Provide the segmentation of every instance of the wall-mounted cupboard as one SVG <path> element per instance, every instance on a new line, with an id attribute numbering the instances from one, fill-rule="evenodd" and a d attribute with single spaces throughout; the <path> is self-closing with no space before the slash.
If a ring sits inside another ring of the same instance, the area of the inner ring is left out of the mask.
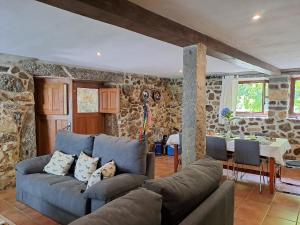
<path id="1" fill-rule="evenodd" d="M 109 88 L 104 86 L 102 82 L 82 81 L 74 81 L 66 79 L 53 79 L 35 78 L 36 115 L 37 145 L 38 151 L 38 155 L 49 154 L 54 150 L 56 132 L 62 129 L 69 129 L 76 133 L 96 135 L 101 133 L 105 133 L 105 114 L 119 112 L 120 98 L 120 92 L 119 88 Z"/>

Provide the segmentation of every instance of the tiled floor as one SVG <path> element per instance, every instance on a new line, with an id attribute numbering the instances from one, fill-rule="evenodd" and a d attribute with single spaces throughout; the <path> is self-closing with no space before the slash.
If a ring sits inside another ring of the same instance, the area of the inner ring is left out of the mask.
<path id="1" fill-rule="evenodd" d="M 300 225 L 300 217 L 299 213 L 300 209 L 300 196 L 278 193 L 270 195 L 267 187 L 265 187 L 262 194 L 259 194 L 258 185 L 252 181 L 258 180 L 258 177 L 253 175 L 247 175 L 244 179 L 245 182 L 236 182 L 235 203 L 235 225 Z M 15 189 L 0 192 L 0 213 L 18 225 L 56 225 L 58 224 L 27 206 L 15 200 Z M 163 177 L 173 174 L 173 159 L 170 157 L 156 157 L 156 178 Z M 282 174 L 286 177 L 289 177 L 289 180 L 294 179 L 300 179 L 300 171 L 285 170 Z M 300 192 L 300 188 L 293 188 L 294 191 Z M 289 187 L 283 187 L 283 189 L 287 189 Z M 292 180 L 293 182 L 297 182 L 296 180 Z"/>

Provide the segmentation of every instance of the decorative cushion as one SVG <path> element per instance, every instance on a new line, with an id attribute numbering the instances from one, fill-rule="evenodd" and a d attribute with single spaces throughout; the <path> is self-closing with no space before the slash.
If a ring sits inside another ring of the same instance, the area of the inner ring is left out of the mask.
<path id="1" fill-rule="evenodd" d="M 65 176 L 68 172 L 74 160 L 74 157 L 71 155 L 65 154 L 59 151 L 55 151 L 48 164 L 44 167 L 44 171 L 51 174 Z"/>
<path id="2" fill-rule="evenodd" d="M 178 224 L 212 193 L 218 188 L 222 175 L 222 165 L 216 161 L 208 159 L 202 159 L 204 160 L 199 160 L 188 166 L 179 172 L 171 176 L 158 180 L 146 180 L 144 186 L 146 188 L 162 195 L 163 199 L 162 224 L 167 225 L 171 225 Z"/>
<path id="3" fill-rule="evenodd" d="M 56 136 L 55 150 L 56 149 L 57 149 L 64 153 L 79 156 L 82 151 L 86 153 L 87 155 L 91 156 L 92 154 L 93 149 L 94 137 L 93 137 L 89 135 L 76 134 L 71 132 L 65 131 L 59 131 Z"/>
<path id="4" fill-rule="evenodd" d="M 125 195 L 114 200 L 106 204 L 99 209 L 92 213 L 78 219 L 69 225 L 134 225 L 161 225 L 161 211 L 162 201 L 161 196 L 156 193 L 147 190 L 143 188 L 138 189 L 134 190 Z"/>
<path id="5" fill-rule="evenodd" d="M 81 152 L 77 161 L 76 164 L 74 175 L 76 179 L 77 179 L 80 181 L 87 182 L 92 174 L 94 173 L 97 168 L 97 163 L 98 165 L 99 158 L 93 158 L 87 155 L 83 152 Z"/>
<path id="6" fill-rule="evenodd" d="M 101 163 L 104 164 L 112 160 L 114 160 L 117 167 L 117 173 L 130 173 L 142 175 L 145 175 L 146 171 L 146 164 L 147 150 L 145 144 L 141 143 L 136 140 L 130 140 L 123 138 L 115 137 L 103 134 L 95 137 L 93 153 L 93 157 L 97 157 L 101 158 Z"/>
<path id="7" fill-rule="evenodd" d="M 116 168 L 115 163 L 116 162 L 112 161 L 108 163 L 107 163 L 95 171 L 91 176 L 88 181 L 87 188 L 87 189 L 96 183 L 100 182 L 103 179 L 109 178 L 114 176 L 116 171 Z"/>

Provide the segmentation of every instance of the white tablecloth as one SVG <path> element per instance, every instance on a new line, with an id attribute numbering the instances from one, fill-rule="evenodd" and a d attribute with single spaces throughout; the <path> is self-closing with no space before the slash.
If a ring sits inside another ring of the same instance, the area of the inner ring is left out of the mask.
<path id="1" fill-rule="evenodd" d="M 178 144 L 180 144 L 179 135 L 180 134 L 172 134 L 174 135 L 170 135 L 167 141 L 166 145 L 168 145 L 172 146 L 176 144 L 180 145 Z"/>
<path id="2" fill-rule="evenodd" d="M 281 138 L 277 138 L 276 141 L 272 142 L 269 144 L 260 144 L 260 150 L 261 156 L 269 157 L 273 157 L 278 164 L 284 165 L 284 161 L 283 157 L 286 152 L 287 151 L 291 149 L 291 145 L 289 144 L 288 139 Z M 174 135 L 170 135 L 168 139 L 166 144 L 169 145 L 179 144 L 179 134 L 172 134 Z M 229 139 L 231 140 L 227 140 L 227 150 L 230 151 L 234 152 L 234 139 Z"/>
<path id="3" fill-rule="evenodd" d="M 289 144 L 288 139 L 280 138 L 276 138 L 276 141 L 269 144 L 260 144 L 260 152 L 261 156 L 269 157 L 273 157 L 278 164 L 283 165 L 284 165 L 284 161 L 283 157 L 286 152 L 287 151 L 291 149 L 291 145 Z M 234 152 L 234 140 L 231 140 L 227 141 L 227 150 L 230 151 Z"/>

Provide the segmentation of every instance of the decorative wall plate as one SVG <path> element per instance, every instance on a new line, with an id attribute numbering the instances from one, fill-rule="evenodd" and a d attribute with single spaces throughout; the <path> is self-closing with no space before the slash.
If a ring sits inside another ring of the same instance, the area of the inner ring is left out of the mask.
<path id="1" fill-rule="evenodd" d="M 161 95 L 160 91 L 156 90 L 153 90 L 152 95 L 152 97 L 155 102 L 159 102 L 161 99 Z"/>
<path id="2" fill-rule="evenodd" d="M 144 89 L 146 90 L 144 90 L 141 92 L 141 96 L 140 97 L 142 102 L 146 101 L 150 101 L 149 100 L 151 96 L 151 94 L 150 90 Z"/>

